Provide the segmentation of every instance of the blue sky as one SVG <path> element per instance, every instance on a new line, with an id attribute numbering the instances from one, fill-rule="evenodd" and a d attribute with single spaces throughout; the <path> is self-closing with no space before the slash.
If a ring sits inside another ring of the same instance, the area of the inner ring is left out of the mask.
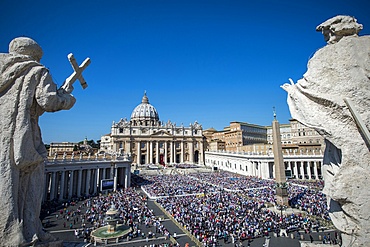
<path id="1" fill-rule="evenodd" d="M 45 114 L 39 119 L 44 143 L 68 141 L 77 142 L 85 138 L 99 140 L 102 135 L 109 133 L 112 122 L 125 117 L 129 119 L 132 111 L 141 101 L 145 90 L 150 102 L 157 110 L 161 121 L 170 121 L 187 126 L 197 120 L 206 129 L 212 127 L 220 131 L 232 121 L 239 121 L 262 125 L 270 125 L 273 118 L 272 110 L 275 106 L 279 123 L 289 123 L 290 116 L 285 92 L 279 87 L 291 77 L 296 82 L 305 73 L 308 61 L 314 52 L 325 45 L 323 35 L 315 30 L 316 26 L 335 15 L 342 14 L 354 16 L 364 27 L 360 35 L 370 35 L 370 2 L 365 0 L 307 1 L 275 1 L 261 0 L 255 1 L 219 0 L 177 0 L 61 1 L 24 1 L 0 0 L 0 52 L 7 52 L 9 42 L 17 36 L 27 36 L 36 40 L 44 50 L 43 64 L 49 68 L 55 82 L 59 85 L 73 72 L 66 56 L 72 52 L 79 64 L 87 57 L 91 57 L 91 65 L 83 72 L 89 87 L 83 91 L 77 81 L 73 94 L 78 100 L 71 110 Z"/>

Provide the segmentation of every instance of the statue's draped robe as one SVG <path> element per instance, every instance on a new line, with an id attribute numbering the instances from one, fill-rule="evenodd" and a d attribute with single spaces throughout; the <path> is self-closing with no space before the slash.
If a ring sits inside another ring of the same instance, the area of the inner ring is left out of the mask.
<path id="1" fill-rule="evenodd" d="M 26 56 L 7 54 L 0 54 L 0 138 L 0 153 L 1 157 L 0 178 L 0 210 L 0 242 L 4 247 L 30 241 L 35 233 L 42 241 L 43 235 L 41 222 L 39 218 L 41 203 L 45 186 L 44 177 L 44 163 L 47 153 L 41 138 L 41 133 L 38 124 L 38 119 L 45 111 L 52 112 L 64 109 L 69 109 L 75 104 L 75 98 L 71 95 L 57 90 L 56 85 L 53 81 L 49 72 L 45 67 Z"/>
<path id="2" fill-rule="evenodd" d="M 338 43 L 328 45 L 317 51 L 308 63 L 308 70 L 296 84 L 288 88 L 288 103 L 292 117 L 307 126 L 315 129 L 326 138 L 327 145 L 325 150 L 323 172 L 325 183 L 324 193 L 329 197 L 330 215 L 336 227 L 349 236 L 349 241 L 354 241 L 351 235 L 354 228 L 354 234 L 359 234 L 363 237 L 370 234 L 369 223 L 370 212 L 369 207 L 370 191 L 368 187 L 370 180 L 370 161 L 369 148 L 343 98 L 351 100 L 355 109 L 370 130 L 370 36 L 351 36 L 342 38 Z M 356 239 L 357 243 L 361 245 L 364 239 Z"/>

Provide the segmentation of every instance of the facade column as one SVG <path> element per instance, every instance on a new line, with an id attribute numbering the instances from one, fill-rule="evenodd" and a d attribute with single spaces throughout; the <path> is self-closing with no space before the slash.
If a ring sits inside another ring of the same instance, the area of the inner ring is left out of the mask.
<path id="1" fill-rule="evenodd" d="M 82 170 L 80 170 L 82 169 L 78 170 L 78 174 L 77 189 L 77 197 L 80 197 L 81 195 L 82 178 Z"/>
<path id="2" fill-rule="evenodd" d="M 204 159 L 204 149 L 203 142 L 199 142 L 200 147 L 199 150 L 200 150 L 199 153 L 199 162 L 200 164 L 204 164 L 205 160 Z"/>
<path id="3" fill-rule="evenodd" d="M 184 142 L 182 139 L 181 144 L 181 153 L 180 162 L 183 163 L 184 163 Z"/>
<path id="4" fill-rule="evenodd" d="M 167 139 L 164 144 L 164 150 L 165 148 L 164 157 L 164 162 L 166 166 L 167 163 L 168 150 L 168 146 Z"/>
<path id="5" fill-rule="evenodd" d="M 173 164 L 174 162 L 174 144 L 172 140 L 170 143 L 170 163 Z"/>
<path id="6" fill-rule="evenodd" d="M 172 157 L 173 163 L 176 163 L 177 150 L 177 146 L 175 141 L 172 141 L 173 146 L 172 151 Z"/>
<path id="7" fill-rule="evenodd" d="M 156 142 L 156 148 L 155 146 L 156 150 L 156 164 L 159 164 L 159 156 L 160 158 L 159 149 L 159 141 Z"/>
<path id="8" fill-rule="evenodd" d="M 147 164 L 151 163 L 149 161 L 149 143 L 147 140 L 145 143 L 146 154 L 145 157 L 145 163 Z"/>
<path id="9" fill-rule="evenodd" d="M 194 163 L 194 146 L 193 141 L 192 141 L 188 143 L 189 145 L 189 161 L 190 163 Z"/>
<path id="10" fill-rule="evenodd" d="M 56 172 L 52 172 L 51 184 L 50 195 L 50 201 L 54 199 L 55 199 L 55 192 L 56 188 L 55 190 L 56 180 Z"/>
<path id="11" fill-rule="evenodd" d="M 90 194 L 90 190 L 91 178 L 91 174 L 92 170 L 91 169 L 87 169 L 86 172 L 87 173 L 86 176 L 85 190 L 85 194 L 88 195 Z"/>
<path id="12" fill-rule="evenodd" d="M 137 164 L 139 164 L 140 166 L 141 162 L 141 144 L 139 140 L 137 143 Z"/>
<path id="13" fill-rule="evenodd" d="M 63 200 L 64 198 L 65 181 L 65 171 L 62 171 L 61 174 L 60 189 L 59 200 Z"/>
<path id="14" fill-rule="evenodd" d="M 150 164 L 153 163 L 153 141 L 150 141 L 149 148 L 149 162 Z"/>

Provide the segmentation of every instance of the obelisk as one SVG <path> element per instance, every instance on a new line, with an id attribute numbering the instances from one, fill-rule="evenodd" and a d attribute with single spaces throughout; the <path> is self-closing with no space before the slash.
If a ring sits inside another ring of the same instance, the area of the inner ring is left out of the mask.
<path id="1" fill-rule="evenodd" d="M 273 147 L 274 161 L 275 168 L 276 190 L 276 201 L 278 205 L 284 206 L 288 206 L 288 201 L 287 186 L 285 172 L 285 167 L 283 157 L 281 140 L 279 123 L 276 118 L 276 113 L 274 108 L 274 119 L 272 122 Z"/>

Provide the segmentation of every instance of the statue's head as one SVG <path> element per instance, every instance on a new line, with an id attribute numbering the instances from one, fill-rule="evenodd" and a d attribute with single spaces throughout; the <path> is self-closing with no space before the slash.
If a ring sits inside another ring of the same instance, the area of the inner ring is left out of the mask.
<path id="1" fill-rule="evenodd" d="M 12 40 L 9 45 L 9 53 L 29 56 L 33 59 L 39 62 L 41 60 L 43 53 L 42 49 L 37 42 L 30 38 L 26 37 L 19 37 Z"/>
<path id="2" fill-rule="evenodd" d="M 316 31 L 320 31 L 323 33 L 325 40 L 328 44 L 332 44 L 338 42 L 341 38 L 345 36 L 349 36 L 358 35 L 359 32 L 363 29 L 362 25 L 357 23 L 357 21 L 354 17 L 342 15 L 338 15 L 338 16 L 333 17 L 322 23 L 318 26 L 316 27 Z"/>

